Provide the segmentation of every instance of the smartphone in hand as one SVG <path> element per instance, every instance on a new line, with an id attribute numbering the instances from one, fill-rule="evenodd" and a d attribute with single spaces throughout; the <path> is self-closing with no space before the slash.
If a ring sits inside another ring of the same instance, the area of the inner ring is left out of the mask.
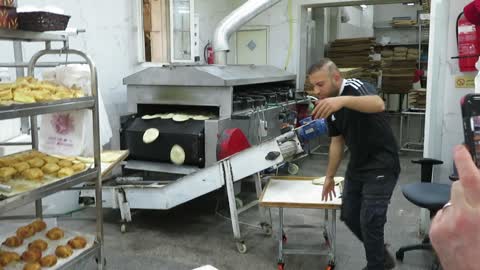
<path id="1" fill-rule="evenodd" d="M 480 94 L 468 94 L 462 99 L 461 103 L 463 123 L 465 143 L 471 154 L 474 161 L 478 168 L 480 168 Z"/>

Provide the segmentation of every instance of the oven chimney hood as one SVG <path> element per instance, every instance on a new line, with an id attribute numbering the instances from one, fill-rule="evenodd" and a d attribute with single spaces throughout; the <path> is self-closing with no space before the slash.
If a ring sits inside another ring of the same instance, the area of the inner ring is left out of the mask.
<path id="1" fill-rule="evenodd" d="M 249 0 L 224 18 L 218 25 L 215 30 L 213 42 L 213 47 L 215 54 L 215 64 L 222 65 L 227 65 L 227 54 L 230 50 L 228 42 L 232 34 L 242 26 L 254 18 L 261 13 L 281 1 L 279 0 Z"/>

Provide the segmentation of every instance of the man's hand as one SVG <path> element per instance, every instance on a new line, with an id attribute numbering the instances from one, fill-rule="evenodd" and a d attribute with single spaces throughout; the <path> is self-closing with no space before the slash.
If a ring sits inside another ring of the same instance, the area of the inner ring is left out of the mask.
<path id="1" fill-rule="evenodd" d="M 326 177 L 323 187 L 322 196 L 322 201 L 333 200 L 334 197 L 336 197 L 336 194 L 334 189 L 335 187 L 335 182 L 333 177 Z"/>
<path id="2" fill-rule="evenodd" d="M 480 174 L 469 153 L 465 147 L 462 146 L 455 149 L 454 157 L 460 180 L 454 183 L 451 190 L 451 205 L 439 211 L 433 221 L 430 230 L 430 234 L 431 241 L 436 251 L 445 270 L 471 270 L 478 269 L 480 254 L 480 231 L 478 227 L 480 223 Z"/>
<path id="3" fill-rule="evenodd" d="M 338 111 L 344 107 L 344 103 L 345 97 L 330 97 L 332 98 L 327 98 L 320 100 L 316 102 L 316 106 L 312 113 L 312 115 L 315 119 L 322 118 L 326 118 L 330 116 L 333 113 Z"/>

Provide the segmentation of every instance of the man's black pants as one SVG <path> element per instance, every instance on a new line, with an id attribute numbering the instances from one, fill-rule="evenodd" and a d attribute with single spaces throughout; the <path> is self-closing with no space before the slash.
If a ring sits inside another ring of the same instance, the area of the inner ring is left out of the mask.
<path id="1" fill-rule="evenodd" d="M 392 173 L 380 173 L 367 175 L 359 177 L 350 177 L 347 172 L 342 199 L 343 201 L 341 215 L 341 219 L 356 236 L 363 242 L 366 254 L 368 270 L 384 270 L 384 228 L 387 218 L 387 212 L 391 197 L 399 175 Z"/>

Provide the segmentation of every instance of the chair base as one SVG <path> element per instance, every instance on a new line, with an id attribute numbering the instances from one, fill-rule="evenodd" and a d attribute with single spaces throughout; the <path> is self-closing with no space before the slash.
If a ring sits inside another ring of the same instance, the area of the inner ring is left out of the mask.
<path id="1" fill-rule="evenodd" d="M 403 261 L 404 257 L 404 253 L 409 251 L 416 250 L 424 250 L 433 251 L 432 245 L 429 243 L 424 243 L 420 244 L 407 246 L 401 248 L 396 252 L 396 256 L 397 260 L 402 261 Z"/>

